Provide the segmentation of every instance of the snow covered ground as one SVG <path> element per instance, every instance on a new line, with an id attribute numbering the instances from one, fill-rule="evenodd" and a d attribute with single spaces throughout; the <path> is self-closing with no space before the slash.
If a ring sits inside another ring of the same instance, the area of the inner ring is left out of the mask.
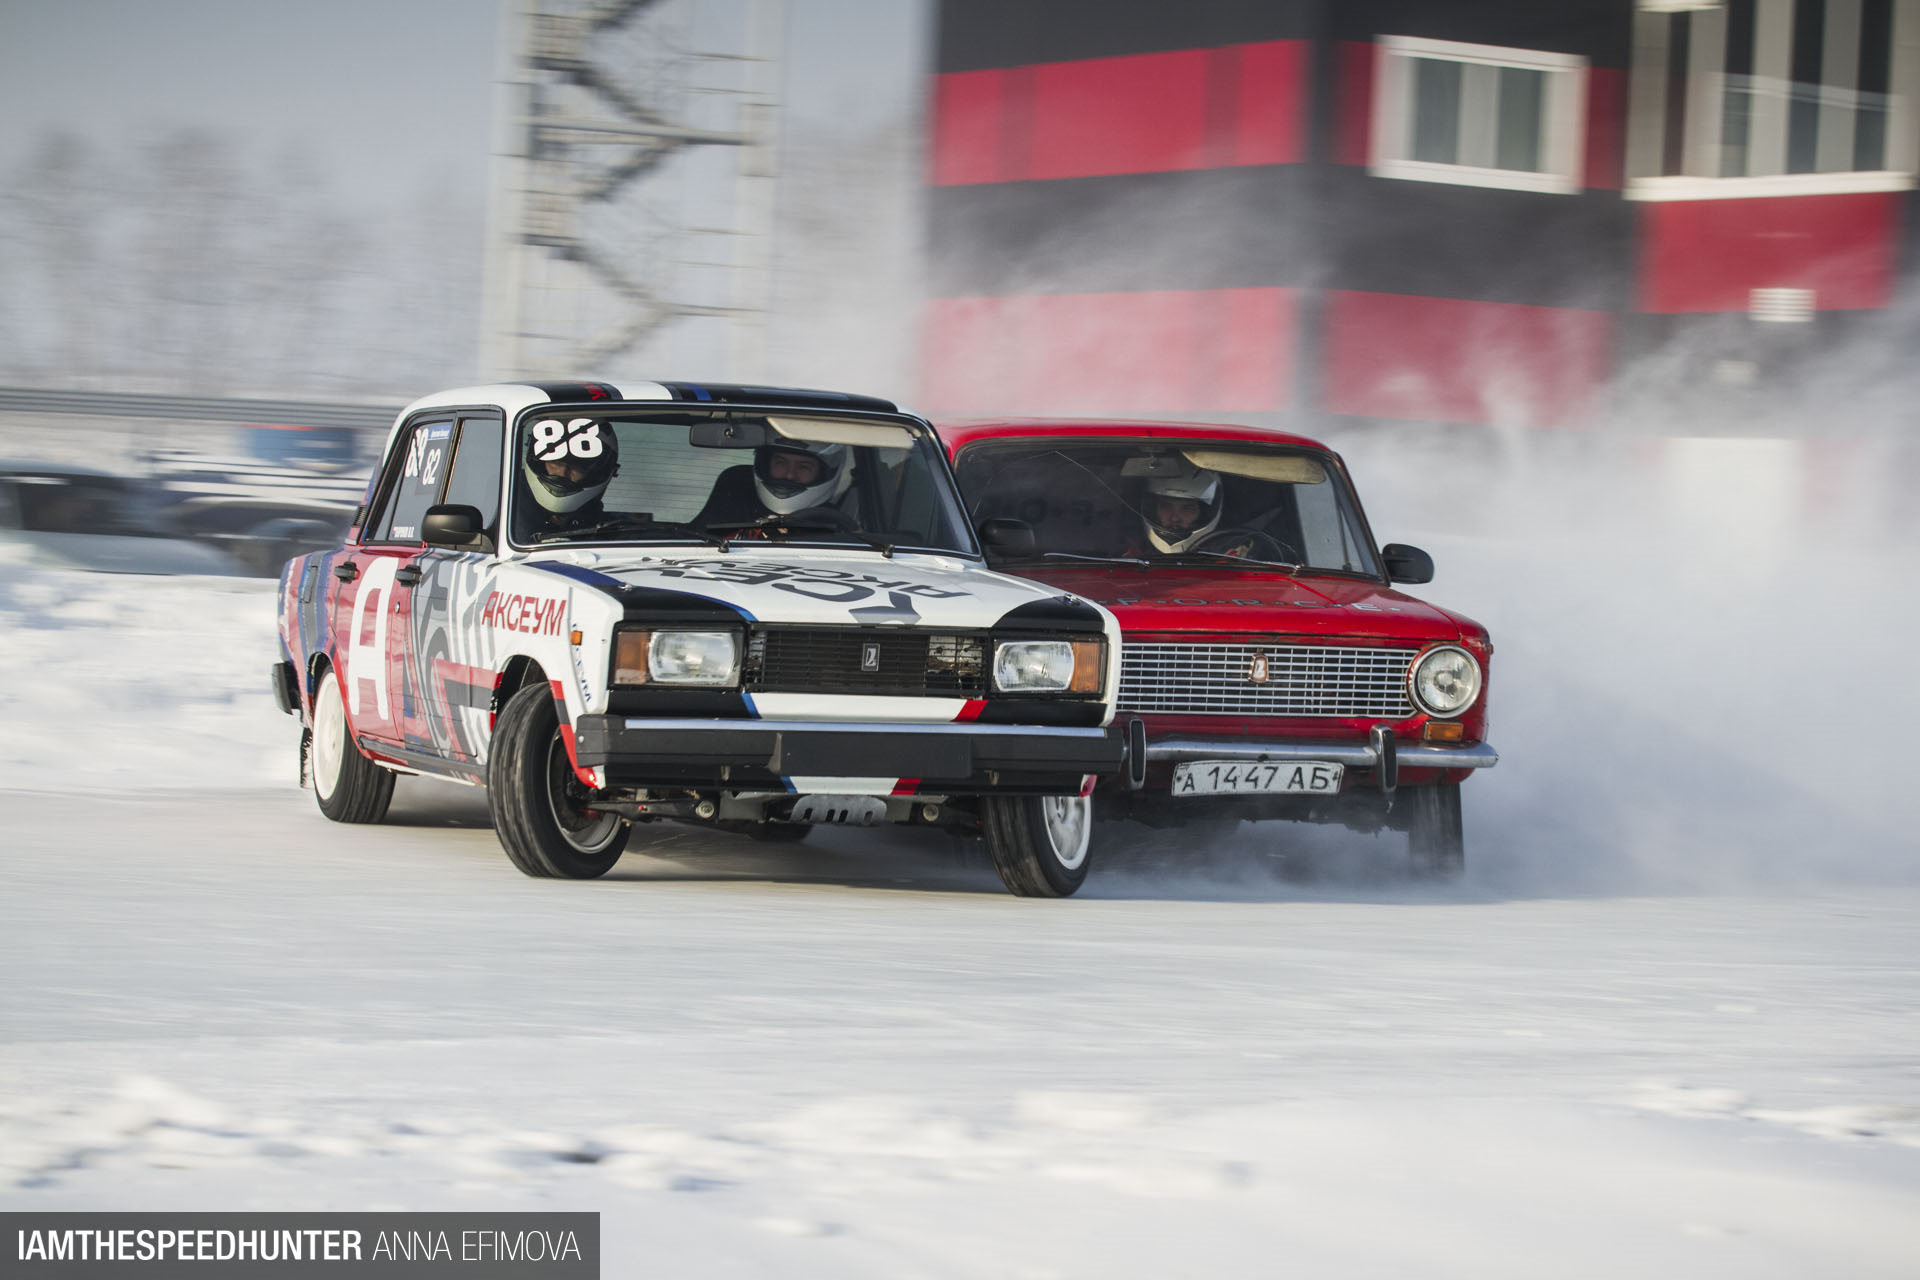
<path id="1" fill-rule="evenodd" d="M 1546 491 L 1522 477 L 1472 520 L 1446 520 L 1356 462 L 1379 535 L 1433 550 L 1441 572 L 1428 594 L 1493 626 L 1496 769 L 1469 785 L 1470 874 L 1444 889 L 1397 878 L 1397 838 L 1249 826 L 1197 842 L 1133 834 L 1069 903 L 1019 901 L 942 840 L 890 831 L 836 832 L 780 849 L 680 828 L 645 834 L 609 880 L 584 886 L 526 881 L 505 862 L 475 792 L 403 780 L 393 823 L 364 829 L 328 825 L 293 781 L 294 726 L 270 701 L 272 584 L 65 577 L 0 567 L 0 1191 L 0 1208 L 598 1209 L 612 1276 L 1910 1276 L 1920 1272 L 1920 879 L 1902 735 L 1920 708 L 1905 649 L 1920 607 L 1900 568 L 1912 541 L 1828 527 L 1756 550 L 1737 522 L 1703 529 L 1658 508 L 1628 520 L 1573 482 Z"/>

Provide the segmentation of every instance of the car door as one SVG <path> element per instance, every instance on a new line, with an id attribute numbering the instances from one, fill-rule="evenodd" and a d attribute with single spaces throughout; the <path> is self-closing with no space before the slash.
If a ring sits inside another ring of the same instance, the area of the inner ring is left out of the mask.
<path id="1" fill-rule="evenodd" d="M 494 557 L 485 547 L 455 548 L 428 545 L 416 560 L 423 577 L 412 589 L 412 675 L 415 686 L 425 691 L 427 728 L 434 753 L 452 762 L 477 765 L 483 758 L 495 675 L 490 653 L 481 652 L 477 618 L 491 580 Z M 487 541 L 497 546 L 502 493 L 504 419 L 496 412 L 462 413 L 456 421 L 452 457 L 440 502 L 477 508 Z"/>
<path id="2" fill-rule="evenodd" d="M 404 427 L 359 542 L 337 561 L 333 574 L 343 582 L 336 601 L 336 655 L 350 725 L 356 734 L 396 747 L 433 750 L 428 708 L 418 683 L 410 678 L 414 587 L 422 579 L 420 525 L 426 510 L 438 502 L 452 452 L 454 423 L 450 416 L 420 419 Z"/>

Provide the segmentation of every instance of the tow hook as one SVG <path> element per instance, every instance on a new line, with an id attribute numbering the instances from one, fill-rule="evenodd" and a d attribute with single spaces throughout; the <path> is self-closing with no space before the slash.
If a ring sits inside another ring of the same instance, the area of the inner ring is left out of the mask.
<path id="1" fill-rule="evenodd" d="M 1382 791 L 1389 801 L 1389 808 L 1397 786 L 1397 746 L 1391 727 L 1384 724 L 1376 724 L 1369 731 L 1369 743 L 1374 753 L 1379 784 Z"/>
<path id="2" fill-rule="evenodd" d="M 1139 791 L 1145 789 L 1147 777 L 1147 745 L 1144 721 L 1138 716 L 1129 719 L 1125 731 L 1126 761 L 1126 784 L 1129 791 Z"/>

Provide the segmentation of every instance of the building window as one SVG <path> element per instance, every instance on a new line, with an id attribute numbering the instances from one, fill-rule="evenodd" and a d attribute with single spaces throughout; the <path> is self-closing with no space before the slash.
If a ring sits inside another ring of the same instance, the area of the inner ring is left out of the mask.
<path id="1" fill-rule="evenodd" d="M 1382 177 L 1560 193 L 1578 191 L 1584 127 L 1586 60 L 1577 56 L 1409 37 L 1385 36 L 1378 41 L 1379 61 L 1374 87 L 1370 172 Z"/>
<path id="2" fill-rule="evenodd" d="M 1911 119 L 1920 73 L 1914 42 L 1920 35 L 1920 0 L 1638 0 L 1629 116 L 1627 196 L 1644 199 L 1688 199 L 1901 189 L 1913 185 L 1915 137 Z"/>

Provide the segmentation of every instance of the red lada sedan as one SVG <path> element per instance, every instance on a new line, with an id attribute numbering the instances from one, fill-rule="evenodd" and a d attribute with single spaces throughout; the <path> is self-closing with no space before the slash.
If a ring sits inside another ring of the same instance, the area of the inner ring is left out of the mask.
<path id="1" fill-rule="evenodd" d="M 1364 831 L 1404 830 L 1416 875 L 1456 875 L 1465 863 L 1460 784 L 1498 759 L 1485 737 L 1491 641 L 1481 624 L 1395 589 L 1432 580 L 1432 560 L 1417 547 L 1376 545 L 1341 458 L 1311 439 L 1253 427 L 1164 423 L 1011 420 L 941 426 L 969 511 L 996 567 L 1095 601 L 1115 612 L 1123 632 L 1118 715 L 1139 717 L 1145 740 L 1128 777 L 1105 779 L 1095 797 L 1099 815 L 1171 826 L 1196 817 L 1336 822 Z"/>

